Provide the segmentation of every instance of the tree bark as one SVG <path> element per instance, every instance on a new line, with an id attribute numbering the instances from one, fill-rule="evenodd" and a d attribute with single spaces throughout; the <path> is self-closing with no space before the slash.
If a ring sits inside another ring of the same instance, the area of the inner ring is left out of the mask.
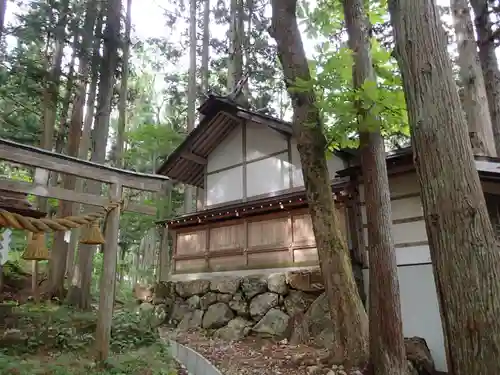
<path id="1" fill-rule="evenodd" d="M 479 49 L 479 56 L 485 83 L 486 91 L 493 130 L 495 144 L 497 153 L 500 153 L 500 75 L 496 53 L 495 40 L 492 27 L 492 23 L 489 17 L 488 0 L 469 0 L 475 15 L 475 21 L 477 37 L 477 42 Z"/>
<path id="2" fill-rule="evenodd" d="M 54 133 L 59 95 L 59 86 L 61 75 L 61 67 L 65 43 L 65 29 L 67 25 L 68 15 L 69 0 L 64 0 L 61 5 L 61 13 L 54 32 L 55 43 L 50 70 L 48 73 L 48 82 L 44 92 L 44 100 L 43 117 L 44 131 L 42 143 L 52 151 Z"/>
<path id="3" fill-rule="evenodd" d="M 67 149 L 67 154 L 74 157 L 78 156 L 79 145 L 82 138 L 82 130 L 83 108 L 85 101 L 85 93 L 86 81 L 89 75 L 88 71 L 90 57 L 88 49 L 91 45 L 96 15 L 96 0 L 90 0 L 87 4 L 84 22 L 82 39 L 80 48 L 81 50 L 79 69 L 78 73 L 79 79 L 73 102 L 70 120 Z M 67 268 L 68 257 L 75 252 L 65 240 L 65 232 L 56 232 L 54 238 L 54 246 L 51 255 L 51 259 L 49 271 L 49 286 L 48 295 L 51 297 L 57 297 L 61 299 L 65 297 L 64 281 Z M 74 204 L 70 202 L 61 202 L 59 215 L 61 217 L 74 215 Z M 63 185 L 65 189 L 73 190 L 76 186 L 76 177 L 68 175 L 63 177 Z M 68 87 L 68 92 L 72 92 L 72 88 Z"/>
<path id="4" fill-rule="evenodd" d="M 229 42 L 228 72 L 227 87 L 227 92 L 231 93 L 234 91 L 237 84 L 243 77 L 243 55 L 244 35 L 245 31 L 244 26 L 244 11 L 243 0 L 231 0 L 230 5 L 230 19 Z M 243 106 L 248 106 L 248 99 L 243 91 L 236 96 L 236 102 Z"/>
<path id="5" fill-rule="evenodd" d="M 118 58 L 117 50 L 120 43 L 120 26 L 121 0 L 109 0 L 106 12 L 106 25 L 103 36 L 104 42 L 103 57 L 101 60 L 99 90 L 97 98 L 97 110 L 95 115 L 93 135 L 93 148 L 91 161 L 104 164 L 106 157 L 106 149 L 108 137 L 112 95 L 113 95 L 114 75 L 117 66 Z M 79 249 L 79 284 L 71 286 L 75 289 L 72 302 L 82 309 L 86 309 L 90 308 L 90 292 L 92 272 L 92 261 L 95 250 L 95 246 L 92 245 L 80 244 Z M 88 182 L 86 187 L 87 193 L 100 195 L 101 191 L 101 187 L 100 183 L 92 182 Z M 91 206 L 86 210 L 92 210 Z M 74 299 L 76 295 L 76 302 Z"/>
<path id="6" fill-rule="evenodd" d="M 126 122 L 127 111 L 126 110 L 127 104 L 128 82 L 129 69 L 131 25 L 132 25 L 131 18 L 131 12 L 132 0 L 127 0 L 127 6 L 125 26 L 125 33 L 123 43 L 122 70 L 120 91 L 119 98 L 119 114 L 115 153 L 115 166 L 122 169 L 124 164 L 123 153 L 125 140 Z"/>
<path id="7" fill-rule="evenodd" d="M 202 93 L 204 94 L 208 91 L 209 87 L 209 79 L 210 75 L 209 64 L 210 35 L 210 0 L 204 0 L 203 25 L 203 43 L 202 50 L 201 73 L 201 81 Z"/>
<path id="8" fill-rule="evenodd" d="M 370 112 L 373 103 L 364 103 L 360 100 L 357 104 L 361 158 L 366 215 L 368 225 L 369 299 L 370 360 L 374 375 L 405 375 L 408 368 L 405 351 L 401 312 L 400 296 L 395 249 L 393 245 L 391 200 L 385 156 L 384 140 L 381 134 L 380 120 Z M 344 17 L 349 38 L 348 43 L 354 57 L 353 78 L 354 89 L 362 91 L 365 83 L 372 83 L 376 85 L 376 76 L 372 65 L 369 29 L 369 21 L 365 12 L 363 0 L 343 0 Z"/>
<path id="9" fill-rule="evenodd" d="M 5 17 L 7 6 L 7 0 L 0 0 L 0 39 L 2 38 L 4 34 L 5 24 Z"/>
<path id="10" fill-rule="evenodd" d="M 472 374 L 495 375 L 500 373 L 500 362 L 497 357 L 500 350 L 500 322 L 497 318 L 500 314 L 500 252 L 488 214 L 468 135 L 467 128 L 452 73 L 452 69 L 445 42 L 440 36 L 441 25 L 435 0 L 390 0 L 389 6 L 396 44 L 396 53 L 401 71 L 409 116 L 415 165 L 419 179 L 426 227 L 448 353 L 448 371 L 455 375 L 468 375 Z"/>
<path id="11" fill-rule="evenodd" d="M 68 249 L 68 245 L 65 240 L 65 232 L 59 231 L 54 233 L 54 239 L 49 266 L 49 281 L 47 294 L 49 298 L 56 297 L 63 301 L 65 294 L 64 281 Z M 70 104 L 73 90 L 74 76 L 74 67 L 76 55 L 78 35 L 76 35 L 73 47 L 73 53 L 69 75 L 68 76 L 65 97 L 61 114 L 59 134 L 56 143 L 56 152 L 60 152 L 63 150 L 58 150 L 58 144 L 62 147 L 64 143 Z M 75 124 L 70 124 L 68 132 L 68 142 L 66 152 L 68 156 L 77 156 L 80 139 L 81 124 L 78 124 L 79 128 L 75 129 Z M 60 201 L 58 208 L 58 217 L 73 216 L 73 203 L 65 201 Z M 75 186 L 75 177 L 70 175 L 63 175 L 63 188 L 73 190 Z"/>
<path id="12" fill-rule="evenodd" d="M 196 97 L 196 66 L 197 68 L 196 59 L 197 46 L 196 13 L 196 0 L 190 0 L 190 63 L 188 77 L 188 95 L 187 102 L 188 100 L 187 117 L 187 131 L 190 132 L 194 129 L 195 125 Z M 194 196 L 195 190 L 193 186 L 185 185 L 184 198 L 184 213 L 192 213 L 194 210 Z"/>
<path id="13" fill-rule="evenodd" d="M 479 155 L 496 156 L 496 151 L 492 125 L 489 109 L 488 102 L 483 74 L 479 59 L 470 12 L 467 0 L 451 0 L 451 7 L 458 48 L 458 64 L 460 68 L 460 73 L 461 83 L 464 90 L 464 98 L 463 102 L 466 115 L 471 142 L 474 154 Z"/>
<path id="14" fill-rule="evenodd" d="M 340 230 L 341 224 L 335 210 L 326 162 L 325 151 L 327 143 L 323 131 L 319 111 L 316 105 L 315 93 L 311 90 L 297 91 L 291 86 L 299 79 L 309 82 L 311 77 L 296 18 L 296 0 L 272 0 L 272 25 L 270 31 L 277 44 L 278 54 L 283 70 L 288 90 L 293 106 L 293 131 L 301 161 L 307 198 L 313 226 L 322 274 L 325 282 L 325 287 L 331 311 L 331 316 L 338 330 L 336 336 L 339 340 L 336 352 L 344 355 L 348 365 L 363 365 L 367 362 L 368 347 L 367 342 L 368 320 L 356 287 L 345 239 Z"/>
<path id="15" fill-rule="evenodd" d="M 95 102 L 99 72 L 99 53 L 103 20 L 103 14 L 101 10 L 95 9 L 96 24 L 95 29 L 97 34 L 93 36 L 94 28 L 84 31 L 86 36 L 93 40 L 91 58 L 90 57 L 90 51 L 87 52 L 88 60 L 87 73 L 81 75 L 84 79 L 79 88 L 74 109 L 78 108 L 77 112 L 73 111 L 71 122 L 75 121 L 82 122 L 84 105 L 85 107 L 85 114 L 79 147 L 78 158 L 88 161 L 90 142 L 90 134 L 94 116 Z M 80 233 L 80 229 L 78 228 L 73 230 L 70 240 L 66 271 L 69 279 L 73 285 L 77 285 L 78 281 L 73 279 L 75 272 L 75 264 L 76 250 Z M 76 178 L 75 192 L 83 192 L 83 179 Z M 80 205 L 76 205 L 76 213 L 81 211 Z M 85 61 L 83 59 L 81 68 L 83 69 Z M 90 78 L 90 85 L 86 84 Z M 86 99 L 87 86 L 88 88 L 88 94 Z"/>

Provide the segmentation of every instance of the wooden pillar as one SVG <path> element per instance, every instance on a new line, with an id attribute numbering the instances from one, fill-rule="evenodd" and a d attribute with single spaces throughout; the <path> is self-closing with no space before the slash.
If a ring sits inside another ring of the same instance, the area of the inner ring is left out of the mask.
<path id="1" fill-rule="evenodd" d="M 115 295 L 117 262 L 118 256 L 118 237 L 120 214 L 120 207 L 117 207 L 108 213 L 105 225 L 105 238 L 106 244 L 103 259 L 103 268 L 100 283 L 100 299 L 98 315 L 96 338 L 96 356 L 98 361 L 104 361 L 108 359 L 112 319 Z M 110 186 L 110 199 L 115 202 L 121 200 L 122 191 L 122 187 L 120 183 L 115 183 Z"/>
<path id="2" fill-rule="evenodd" d="M 203 188 L 198 187 L 196 190 L 196 197 L 197 195 L 196 202 L 196 207 L 197 211 L 200 211 L 204 209 L 205 205 L 205 192 Z"/>
<path id="3" fill-rule="evenodd" d="M 38 304 L 40 301 L 40 294 L 38 282 L 39 264 L 37 260 L 32 260 L 32 275 L 31 286 L 33 298 L 35 303 Z M 44 186 L 48 185 L 49 181 L 49 172 L 50 171 L 36 168 L 35 173 L 34 180 L 35 184 Z M 40 211 L 48 213 L 49 205 L 48 199 L 44 197 L 37 197 L 38 208 Z M 51 144 L 44 144 L 44 149 L 50 149 Z M 49 263 L 49 268 L 51 265 Z"/>
<path id="4" fill-rule="evenodd" d="M 171 254 L 169 246 L 168 231 L 168 227 L 166 223 L 162 229 L 161 234 L 160 250 L 159 257 L 159 270 L 158 275 L 159 273 L 158 282 L 164 282 L 168 281 L 169 276 L 170 272 L 170 260 Z"/>

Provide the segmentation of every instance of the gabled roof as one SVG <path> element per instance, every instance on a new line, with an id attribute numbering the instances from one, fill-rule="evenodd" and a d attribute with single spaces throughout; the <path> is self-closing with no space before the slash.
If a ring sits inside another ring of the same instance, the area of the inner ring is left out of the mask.
<path id="1" fill-rule="evenodd" d="M 210 95 L 198 110 L 202 116 L 200 123 L 174 151 L 160 167 L 157 171 L 158 174 L 165 175 L 173 179 L 186 184 L 204 188 L 204 170 L 208 156 L 235 127 L 241 125 L 244 121 L 249 120 L 259 123 L 281 133 L 288 135 L 292 135 L 292 128 L 290 123 L 256 112 L 245 109 L 225 97 Z"/>
<path id="2" fill-rule="evenodd" d="M 246 120 L 250 120 L 286 135 L 292 136 L 292 124 L 265 114 L 245 109 L 226 97 L 214 95 L 209 95 L 207 100 L 198 108 L 198 112 L 203 116 L 199 124 L 174 151 L 159 168 L 156 173 L 167 176 L 176 181 L 199 187 L 204 188 L 204 170 L 208 156 L 229 134 L 235 127 L 243 124 Z M 355 153 L 348 149 L 334 151 L 337 156 L 347 160 L 352 159 Z"/>

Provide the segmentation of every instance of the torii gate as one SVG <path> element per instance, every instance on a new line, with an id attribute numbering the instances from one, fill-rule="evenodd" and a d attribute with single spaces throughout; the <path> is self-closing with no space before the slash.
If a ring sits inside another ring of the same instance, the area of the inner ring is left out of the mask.
<path id="1" fill-rule="evenodd" d="M 123 188 L 126 187 L 138 190 L 165 194 L 172 186 L 171 180 L 164 176 L 140 173 L 119 169 L 25 145 L 0 138 L 0 160 L 65 174 L 109 184 L 109 197 L 84 193 L 57 187 L 0 178 L 0 190 L 9 191 L 14 193 L 31 194 L 39 197 L 50 198 L 93 206 L 106 207 L 108 212 L 105 221 L 105 235 L 106 251 L 104 251 L 103 270 L 100 282 L 100 297 L 96 338 L 97 360 L 104 360 L 108 358 L 114 298 L 118 252 L 118 236 L 120 211 L 129 211 L 158 217 L 161 213 L 154 207 L 136 203 L 116 204 L 122 201 Z M 38 222 L 34 219 L 21 215 L 17 216 L 18 221 L 25 221 L 27 225 L 34 224 L 41 224 L 37 228 L 41 231 L 63 230 L 56 226 L 63 222 L 57 219 Z M 166 266 L 164 257 L 160 255 L 160 270 Z M 16 217 L 1 218 L 6 226 L 8 220 Z M 44 224 L 46 229 L 40 229 Z M 4 215 L 10 215 L 4 211 Z"/>

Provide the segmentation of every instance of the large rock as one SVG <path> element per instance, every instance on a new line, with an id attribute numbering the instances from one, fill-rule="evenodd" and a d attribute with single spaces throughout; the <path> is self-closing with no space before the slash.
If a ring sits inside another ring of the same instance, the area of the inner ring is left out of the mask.
<path id="1" fill-rule="evenodd" d="M 247 302 L 243 296 L 242 293 L 238 293 L 233 296 L 233 298 L 229 303 L 229 307 L 236 312 L 237 315 L 243 317 L 248 317 L 250 314 L 249 310 L 249 306 Z"/>
<path id="2" fill-rule="evenodd" d="M 229 294 L 224 294 L 220 293 L 218 294 L 217 295 L 217 301 L 220 302 L 228 303 L 233 299 L 233 295 Z"/>
<path id="3" fill-rule="evenodd" d="M 148 315 L 152 313 L 154 309 L 154 305 L 150 303 L 146 302 L 144 302 L 138 306 L 138 310 L 139 314 L 144 315 Z"/>
<path id="4" fill-rule="evenodd" d="M 288 315 L 293 316 L 299 313 L 305 312 L 309 308 L 316 298 L 316 296 L 299 291 L 290 291 L 290 293 L 285 297 L 284 302 L 285 309 Z"/>
<path id="5" fill-rule="evenodd" d="M 319 269 L 314 269 L 312 270 L 301 270 L 291 271 L 286 273 L 286 279 L 288 284 L 291 288 L 299 290 L 305 292 L 322 292 L 324 289 L 324 284 L 323 279 L 321 273 Z"/>
<path id="6" fill-rule="evenodd" d="M 163 304 L 158 304 L 160 305 L 155 305 L 153 313 L 154 320 L 153 321 L 153 326 L 158 326 L 162 324 L 167 320 L 169 312 L 167 305 Z"/>
<path id="7" fill-rule="evenodd" d="M 314 301 L 306 312 L 300 322 L 293 328 L 292 339 L 293 343 L 303 343 L 303 340 L 311 341 L 314 345 L 330 349 L 334 349 L 335 347 L 337 327 L 336 322 L 331 319 L 330 309 L 327 297 L 325 293 L 323 293 Z M 303 314 L 299 313 L 296 315 L 299 316 Z"/>
<path id="8" fill-rule="evenodd" d="M 208 309 L 209 306 L 217 302 L 217 294 L 213 292 L 208 292 L 200 298 L 200 305 L 201 309 L 205 310 Z"/>
<path id="9" fill-rule="evenodd" d="M 241 284 L 241 288 L 245 296 L 249 300 L 259 294 L 263 293 L 267 291 L 267 284 L 266 280 L 259 276 L 248 276 L 243 278 Z"/>
<path id="10" fill-rule="evenodd" d="M 229 294 L 233 295 L 237 292 L 240 286 L 241 282 L 241 278 L 237 277 L 218 277 L 220 278 L 215 278 L 211 280 L 210 285 L 210 290 L 216 292 L 225 294 Z"/>
<path id="11" fill-rule="evenodd" d="M 206 280 L 193 280 L 189 281 L 180 281 L 175 284 L 176 291 L 178 295 L 184 298 L 188 298 L 194 295 L 199 295 L 204 294 L 208 292 L 210 288 L 210 281 Z"/>
<path id="12" fill-rule="evenodd" d="M 267 312 L 263 318 L 254 326 L 252 330 L 260 334 L 267 336 L 267 335 L 280 337 L 284 335 L 287 329 L 290 317 L 285 313 L 278 309 L 273 308 Z"/>
<path id="13" fill-rule="evenodd" d="M 405 344 L 407 359 L 411 362 L 413 366 L 417 371 L 419 375 L 431 375 L 435 374 L 435 367 L 434 362 L 429 349 L 426 343 L 425 339 L 418 337 L 413 337 L 409 338 L 405 338 Z"/>
<path id="14" fill-rule="evenodd" d="M 136 284 L 133 289 L 133 295 L 136 300 L 143 302 L 152 302 L 153 298 L 153 290 L 154 290 L 153 286 L 147 285 Z"/>
<path id="15" fill-rule="evenodd" d="M 275 293 L 268 292 L 263 294 L 258 295 L 251 300 L 250 305 L 250 315 L 255 318 L 260 318 L 264 316 L 271 308 L 278 306 L 279 300 L 279 296 Z"/>
<path id="16" fill-rule="evenodd" d="M 220 328 L 226 325 L 229 321 L 233 319 L 234 314 L 230 308 L 225 303 L 219 302 L 218 303 L 211 305 L 207 310 L 204 315 L 202 324 L 203 328 L 208 329 Z"/>
<path id="17" fill-rule="evenodd" d="M 168 282 L 159 282 L 154 286 L 153 290 L 154 294 L 153 298 L 160 299 L 158 300 L 169 299 L 175 299 L 175 283 L 174 283 L 170 281 Z"/>
<path id="18" fill-rule="evenodd" d="M 192 296 L 186 300 L 186 302 L 191 309 L 198 309 L 200 306 L 200 298 L 198 295 L 194 295 Z"/>
<path id="19" fill-rule="evenodd" d="M 172 310 L 172 312 L 170 318 L 171 321 L 177 323 L 181 321 L 185 316 L 187 314 L 193 310 L 185 301 L 181 299 L 177 299 L 174 304 Z"/>
<path id="20" fill-rule="evenodd" d="M 204 312 L 200 309 L 187 313 L 179 324 L 177 328 L 180 331 L 187 331 L 199 328 L 201 327 Z"/>
<path id="21" fill-rule="evenodd" d="M 247 336 L 250 331 L 251 327 L 253 323 L 240 317 L 236 317 L 236 318 L 230 321 L 226 326 L 219 329 L 215 332 L 215 336 L 223 339 L 227 341 L 237 341 L 242 339 Z"/>
<path id="22" fill-rule="evenodd" d="M 288 286 L 286 280 L 286 275 L 283 273 L 274 273 L 276 274 L 271 274 L 268 278 L 267 282 L 268 290 L 275 293 L 282 295 L 286 295 L 288 292 Z"/>
<path id="23" fill-rule="evenodd" d="M 160 305 L 155 305 L 145 302 L 139 305 L 136 312 L 140 315 L 142 320 L 146 321 L 154 327 L 158 326 L 165 322 L 167 315 L 167 310 L 166 306 L 162 304 Z"/>

